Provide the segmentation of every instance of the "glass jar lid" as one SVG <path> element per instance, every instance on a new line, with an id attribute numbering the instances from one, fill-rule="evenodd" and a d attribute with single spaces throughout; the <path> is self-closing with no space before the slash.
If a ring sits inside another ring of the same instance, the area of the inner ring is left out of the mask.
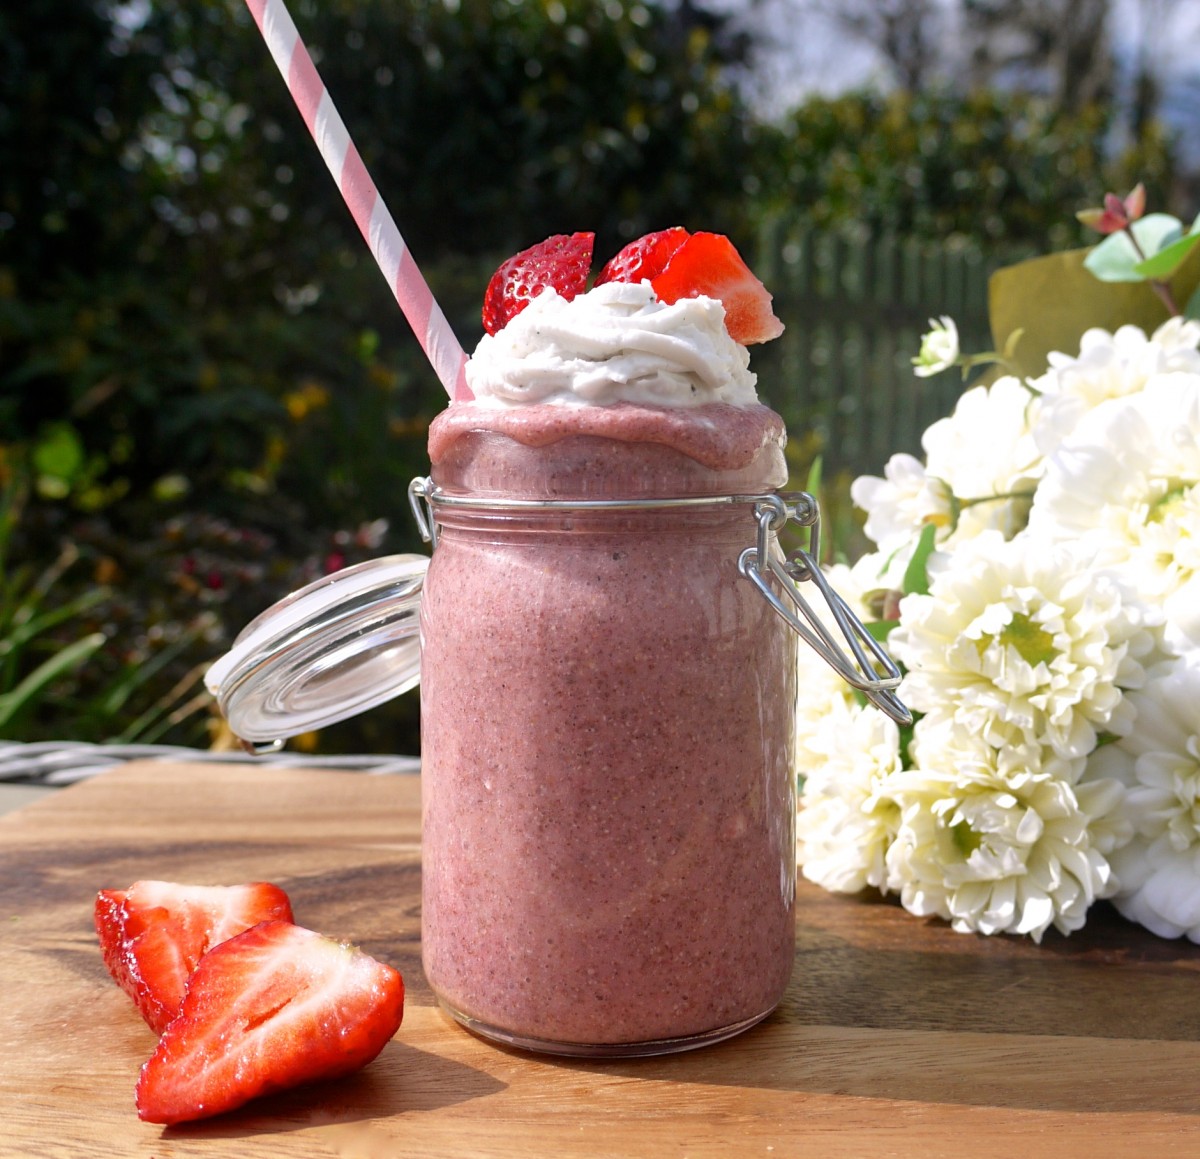
<path id="1" fill-rule="evenodd" d="M 255 745 L 267 745 L 347 719 L 404 693 L 419 683 L 418 615 L 428 556 L 395 555 L 365 562 L 322 577 L 282 599 L 250 622 L 239 634 L 229 652 L 209 667 L 204 681 L 236 736 Z"/>

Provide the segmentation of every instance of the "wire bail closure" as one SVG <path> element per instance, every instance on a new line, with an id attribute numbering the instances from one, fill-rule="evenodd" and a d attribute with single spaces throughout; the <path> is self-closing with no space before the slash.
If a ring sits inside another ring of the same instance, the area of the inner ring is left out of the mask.
<path id="1" fill-rule="evenodd" d="M 818 565 L 820 551 L 820 514 L 817 502 L 808 492 L 783 492 L 757 497 L 755 511 L 758 528 L 757 545 L 746 549 L 738 559 L 739 572 L 753 583 L 774 610 L 848 683 L 902 727 L 912 724 L 911 712 L 894 693 L 903 678 L 895 662 L 831 586 Z M 799 590 L 798 583 L 812 582 L 828 607 L 850 652 L 845 651 Z M 791 519 L 810 530 L 808 548 L 798 547 L 785 558 L 780 550 L 772 550 L 772 541 Z M 763 570 L 773 577 L 794 607 L 790 607 L 770 585 Z"/>
<path id="2" fill-rule="evenodd" d="M 408 494 L 410 505 L 418 530 L 423 542 L 430 544 L 431 549 L 437 547 L 437 522 L 433 507 L 433 498 L 436 488 L 430 478 L 418 476 L 412 479 L 408 488 Z"/>
<path id="3" fill-rule="evenodd" d="M 742 552 L 737 563 L 740 574 L 753 583 L 777 614 L 847 682 L 901 726 L 912 724 L 912 714 L 894 693 L 903 676 L 892 658 L 831 586 L 820 569 L 820 516 L 817 501 L 808 492 L 776 492 L 758 495 L 731 495 L 619 500 L 549 500 L 450 495 L 442 493 L 428 477 L 416 477 L 409 485 L 409 500 L 420 535 L 436 549 L 438 537 L 437 505 L 472 509 L 505 510 L 623 511 L 739 504 L 753 504 L 757 530 L 756 543 Z M 812 582 L 828 607 L 849 652 L 840 643 L 799 591 L 798 583 Z M 792 520 L 809 529 L 808 549 L 798 548 L 785 558 L 777 542 L 778 533 Z M 768 576 L 775 580 L 782 595 L 769 583 Z"/>

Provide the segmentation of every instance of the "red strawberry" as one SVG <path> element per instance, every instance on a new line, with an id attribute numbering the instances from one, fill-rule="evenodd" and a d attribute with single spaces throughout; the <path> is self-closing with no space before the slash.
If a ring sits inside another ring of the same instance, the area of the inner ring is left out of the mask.
<path id="1" fill-rule="evenodd" d="M 94 921 L 99 939 L 105 966 L 118 985 L 137 1001 L 136 988 L 124 948 L 124 915 L 123 906 L 127 891 L 101 890 L 97 896 L 94 908 Z"/>
<path id="2" fill-rule="evenodd" d="M 482 316 L 485 330 L 494 335 L 526 307 L 532 299 L 548 287 L 553 287 L 565 300 L 571 300 L 585 289 L 591 265 L 594 233 L 555 235 L 517 254 L 501 264 L 491 279 L 485 297 Z"/>
<path id="3" fill-rule="evenodd" d="M 780 335 L 784 327 L 771 308 L 772 296 L 747 266 L 731 242 L 723 235 L 700 232 L 691 235 L 671 257 L 664 271 L 652 279 L 653 290 L 661 302 L 670 303 L 686 297 L 706 296 L 721 300 L 725 309 L 727 330 L 734 339 L 744 345 L 768 341 Z"/>
<path id="4" fill-rule="evenodd" d="M 166 1029 L 153 1056 L 142 1067 L 135 1096 L 140 1119 L 158 1123 L 175 1123 L 203 1118 L 229 1111 L 256 1097 L 306 1083 L 347 1075 L 373 1060 L 397 1031 L 403 1014 L 403 984 L 399 973 L 355 948 L 286 922 L 269 920 L 225 942 L 205 955 L 192 977 L 180 1014 Z"/>
<path id="5" fill-rule="evenodd" d="M 190 886 L 158 881 L 139 881 L 125 891 L 101 890 L 96 899 L 94 917 L 105 963 L 114 980 L 131 996 L 148 1024 L 159 1034 L 178 1012 L 190 976 L 208 949 L 265 920 L 293 921 L 288 897 L 281 888 L 264 882 L 225 887 Z"/>
<path id="6" fill-rule="evenodd" d="M 595 280 L 595 285 L 611 282 L 624 282 L 637 283 L 643 280 L 652 280 L 663 272 L 671 258 L 689 237 L 688 231 L 681 227 L 673 227 L 668 229 L 650 233 L 628 244 L 605 265 Z"/>

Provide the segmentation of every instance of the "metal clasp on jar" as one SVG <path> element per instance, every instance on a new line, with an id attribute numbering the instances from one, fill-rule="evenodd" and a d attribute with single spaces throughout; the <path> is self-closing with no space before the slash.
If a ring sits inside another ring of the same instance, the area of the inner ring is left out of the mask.
<path id="1" fill-rule="evenodd" d="M 408 494 L 411 509 L 421 538 L 433 548 L 437 546 L 438 533 L 432 498 L 435 488 L 430 478 L 419 476 L 412 479 L 409 485 Z"/>
<path id="2" fill-rule="evenodd" d="M 843 679 L 900 725 L 912 724 L 912 714 L 894 693 L 903 678 L 896 664 L 828 582 L 817 561 L 820 553 L 820 515 L 816 500 L 807 492 L 785 492 L 760 496 L 755 499 L 755 515 L 758 527 L 757 544 L 743 551 L 738 561 L 739 572 L 753 583 L 771 606 Z M 808 548 L 797 548 L 785 558 L 780 550 L 772 551 L 772 541 L 791 519 L 810 530 Z M 823 598 L 849 650 L 849 655 L 803 596 L 797 584 L 810 581 Z M 783 597 L 768 582 L 767 573 L 776 580 Z"/>

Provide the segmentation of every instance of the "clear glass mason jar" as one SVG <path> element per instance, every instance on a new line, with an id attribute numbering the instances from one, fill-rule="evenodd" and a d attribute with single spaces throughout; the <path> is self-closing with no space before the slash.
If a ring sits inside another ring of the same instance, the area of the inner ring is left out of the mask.
<path id="1" fill-rule="evenodd" d="M 787 475 L 776 452 L 734 472 L 712 471 L 668 448 L 577 436 L 553 443 L 552 451 L 473 431 L 434 470 L 431 507 L 439 531 L 422 598 L 423 960 L 429 983 L 446 1010 L 479 1034 L 528 1049 L 587 1056 L 663 1053 L 726 1038 L 765 1017 L 778 1004 L 790 977 L 794 953 L 794 717 L 796 636 L 739 572 L 739 558 L 755 538 L 754 494 L 779 486 Z"/>
<path id="2" fill-rule="evenodd" d="M 423 814 L 422 964 L 439 1003 L 470 1030 L 503 1043 L 550 1053 L 594 1057 L 666 1053 L 722 1040 L 767 1017 L 785 993 L 794 959 L 795 789 L 793 738 L 798 635 L 897 720 L 907 713 L 892 694 L 900 673 L 819 574 L 815 502 L 777 492 L 787 478 L 779 416 L 727 411 L 714 423 L 699 415 L 658 417 L 683 440 L 743 422 L 750 450 L 716 466 L 692 445 L 546 430 L 558 417 L 543 415 L 535 438 L 526 412 L 506 417 L 512 431 L 464 427 L 437 445 L 431 479 L 415 479 L 410 494 L 421 529 L 434 544 L 431 560 L 392 556 L 324 577 L 254 620 L 205 678 L 236 733 L 261 748 L 366 709 L 417 683 L 416 624 L 419 609 Z M 811 527 L 809 548 L 784 557 L 775 534 L 790 517 Z M 829 609 L 814 615 L 796 586 L 811 579 Z M 620 426 L 624 417 L 607 411 L 587 421 Z M 831 617 L 852 658 L 827 629 Z"/>

